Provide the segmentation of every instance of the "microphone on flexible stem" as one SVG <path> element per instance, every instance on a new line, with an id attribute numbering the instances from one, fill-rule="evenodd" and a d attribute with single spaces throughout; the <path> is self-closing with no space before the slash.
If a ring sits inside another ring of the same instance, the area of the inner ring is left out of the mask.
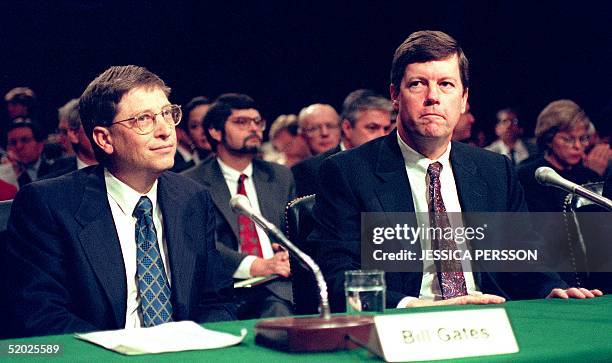
<path id="1" fill-rule="evenodd" d="M 535 179 L 541 184 L 547 186 L 554 186 L 570 193 L 577 194 L 602 207 L 612 212 L 612 201 L 588 189 L 570 181 L 560 176 L 556 171 L 549 167 L 539 167 L 535 172 Z"/>
<path id="2" fill-rule="evenodd" d="M 357 347 L 346 338 L 350 335 L 363 341 L 367 341 L 374 323 L 371 316 L 331 316 L 328 297 L 327 285 L 319 267 L 311 257 L 302 251 L 290 241 L 284 235 L 275 225 L 253 210 L 247 197 L 238 193 L 229 202 L 230 206 L 234 212 L 245 215 L 307 266 L 314 275 L 319 291 L 319 317 L 308 317 L 298 318 L 288 317 L 264 320 L 259 322 L 255 325 L 255 339 L 256 343 L 278 349 L 290 351 L 328 351 L 342 349 L 348 349 Z"/>

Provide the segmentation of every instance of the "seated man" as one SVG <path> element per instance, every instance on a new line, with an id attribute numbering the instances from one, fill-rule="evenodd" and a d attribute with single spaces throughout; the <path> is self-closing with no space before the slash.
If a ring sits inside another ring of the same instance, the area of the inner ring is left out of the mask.
<path id="1" fill-rule="evenodd" d="M 20 190 L 14 201 L 8 228 L 6 252 L 2 257 L 4 288 L 9 292 L 7 317 L 13 318 L 14 330 L 10 335 L 30 336 L 152 326 L 174 320 L 192 320 L 199 322 L 234 319 L 235 313 L 230 276 L 224 275 L 219 254 L 214 245 L 214 213 L 211 198 L 205 189 L 187 178 L 165 171 L 172 167 L 176 145 L 175 126 L 181 119 L 181 108 L 168 102 L 169 89 L 161 79 L 144 68 L 136 66 L 110 67 L 89 84 L 80 99 L 81 118 L 100 163 L 60 177 L 33 183 Z"/>
<path id="2" fill-rule="evenodd" d="M 201 164 L 182 173 L 209 188 L 217 211 L 216 239 L 218 248 L 222 255 L 228 272 L 239 279 L 277 274 L 288 278 L 290 270 L 288 253 L 277 249 L 275 244 L 271 244 L 265 232 L 251 222 L 247 217 L 234 213 L 229 206 L 229 199 L 237 194 L 243 194 L 248 197 L 253 208 L 283 231 L 285 205 L 294 198 L 294 183 L 290 170 L 284 166 L 268 162 L 255 158 L 262 141 L 265 122 L 261 117 L 252 98 L 243 94 L 226 94 L 219 97 L 212 105 L 204 117 L 204 125 L 208 139 L 215 152 L 215 156 L 207 159 Z M 292 290 L 290 281 L 282 278 L 256 287 L 237 290 L 238 318 L 243 319 L 292 315 Z"/>
<path id="3" fill-rule="evenodd" d="M 450 223 L 442 218 L 448 212 L 507 212 L 527 211 L 522 191 L 510 160 L 503 156 L 456 142 L 451 142 L 452 132 L 461 114 L 465 111 L 468 95 L 468 61 L 457 42 L 444 32 L 422 31 L 411 34 L 397 49 L 392 64 L 390 92 L 394 106 L 398 111 L 397 131 L 353 149 L 331 156 L 323 162 L 320 172 L 320 188 L 314 209 L 315 229 L 309 237 L 318 250 L 316 258 L 329 284 L 331 308 L 336 311 L 344 310 L 344 272 L 361 268 L 360 221 L 362 212 L 429 212 L 437 223 Z M 405 263 L 420 264 L 413 272 L 386 273 L 388 307 L 418 306 L 425 304 L 500 303 L 509 298 L 542 298 L 549 296 L 584 298 L 602 294 L 597 290 L 568 288 L 556 274 L 532 273 L 528 276 L 505 273 L 470 272 L 460 269 L 445 269 L 432 262 L 417 261 Z M 451 250 L 458 248 L 453 240 L 420 240 L 420 249 Z"/>
<path id="4" fill-rule="evenodd" d="M 356 147 L 374 139 L 388 134 L 392 130 L 391 113 L 393 109 L 391 101 L 367 89 L 358 89 L 348 94 L 343 103 L 341 127 L 342 131 L 342 139 L 338 146 L 301 162 L 293 166 L 292 170 L 296 183 L 296 193 L 298 197 L 317 193 L 319 186 L 319 180 L 318 175 L 321 163 L 328 157 L 338 152 Z"/>

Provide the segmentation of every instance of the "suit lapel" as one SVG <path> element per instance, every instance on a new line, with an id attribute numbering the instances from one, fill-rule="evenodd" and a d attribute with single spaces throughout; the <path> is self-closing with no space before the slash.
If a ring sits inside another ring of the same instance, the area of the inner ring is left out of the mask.
<path id="1" fill-rule="evenodd" d="M 117 326 L 122 327 L 125 323 L 127 294 L 127 288 L 124 263 L 119 241 L 107 197 L 102 167 L 96 167 L 89 174 L 84 174 L 82 183 L 84 187 L 82 202 L 76 213 L 75 218 L 82 228 L 78 235 L 85 254 L 107 297 L 114 312 Z"/>
<path id="2" fill-rule="evenodd" d="M 382 141 L 379 146 L 376 168 L 376 174 L 381 182 L 376 187 L 376 193 L 381 204 L 382 210 L 386 212 L 414 212 L 414 205 L 409 182 L 406 171 L 403 157 L 397 141 L 397 135 L 395 130 Z"/>
<path id="3" fill-rule="evenodd" d="M 237 216 L 231 209 L 229 205 L 229 201 L 231 198 L 230 192 L 228 188 L 219 165 L 215 157 L 211 159 L 206 168 L 202 170 L 204 179 L 203 180 L 210 192 L 213 200 L 216 206 L 231 228 L 237 239 L 239 234 L 238 230 Z"/>
<path id="4" fill-rule="evenodd" d="M 450 156 L 450 160 L 453 170 L 455 181 L 457 185 L 458 193 L 461 206 L 463 212 L 475 212 L 487 210 L 487 187 L 485 182 L 479 177 L 477 166 L 467 151 L 467 146 L 453 142 Z"/>
<path id="5" fill-rule="evenodd" d="M 279 226 L 280 224 L 277 213 L 275 215 L 275 210 L 278 210 L 278 206 L 287 202 L 276 198 L 279 194 L 274 193 L 275 188 L 274 181 L 267 167 L 255 159 L 253 162 L 253 180 L 257 196 L 259 207 L 262 215 L 276 225 Z"/>
<path id="6" fill-rule="evenodd" d="M 188 227 L 191 222 L 188 217 L 182 211 L 187 208 L 187 201 L 180 198 L 183 192 L 179 190 L 163 175 L 159 178 L 158 191 L 158 196 L 164 222 L 164 231 L 171 275 L 172 300 L 175 317 L 184 317 L 189 316 L 190 296 L 194 273 L 196 252 L 194 250 L 194 239 L 186 232 L 190 230 Z M 201 223 L 201 221 L 195 221 L 192 223 Z"/>

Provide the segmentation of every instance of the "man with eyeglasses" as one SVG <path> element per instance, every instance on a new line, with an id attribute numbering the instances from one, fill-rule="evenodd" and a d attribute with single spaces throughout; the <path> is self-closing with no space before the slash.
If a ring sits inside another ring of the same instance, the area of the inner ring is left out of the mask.
<path id="1" fill-rule="evenodd" d="M 44 135 L 41 126 L 36 122 L 28 118 L 18 117 L 9 123 L 7 135 L 7 156 L 10 163 L 0 165 L 0 179 L 19 188 L 41 178 L 51 172 L 53 163 L 45 159 L 43 155 L 44 143 Z M 60 165 L 65 165 L 62 161 Z"/>
<path id="2" fill-rule="evenodd" d="M 175 126 L 181 121 L 181 108 L 168 102 L 169 89 L 158 76 L 139 66 L 114 66 L 105 71 L 90 83 L 80 98 L 79 110 L 84 127 L 94 148 L 99 165 L 85 168 L 60 177 L 30 184 L 16 195 L 8 225 L 7 247 L 2 262 L 5 291 L 11 291 L 5 316 L 12 318 L 13 327 L 8 336 L 29 336 L 155 326 L 169 321 L 192 320 L 200 322 L 234 319 L 235 308 L 232 302 L 231 278 L 223 273 L 221 258 L 214 244 L 214 211 L 209 193 L 202 187 L 187 178 L 167 171 L 173 164 L 176 142 Z"/>
<path id="3" fill-rule="evenodd" d="M 289 254 L 275 244 L 271 244 L 266 234 L 245 217 L 234 213 L 229 206 L 229 199 L 237 194 L 246 195 L 254 209 L 284 231 L 284 212 L 286 204 L 293 199 L 295 190 L 293 178 L 289 169 L 281 165 L 260 160 L 256 156 L 262 143 L 265 124 L 252 98 L 243 94 L 223 94 L 208 109 L 203 121 L 207 137 L 215 153 L 215 157 L 206 159 L 203 163 L 182 173 L 204 185 L 210 190 L 217 211 L 216 226 L 216 241 L 229 273 L 237 279 L 278 275 L 282 277 L 255 287 L 237 289 L 238 318 L 243 319 L 292 315 L 292 293 L 290 281 L 284 279 L 290 275 Z"/>
<path id="4" fill-rule="evenodd" d="M 339 116 L 333 107 L 327 104 L 312 104 L 302 109 L 298 115 L 299 132 L 305 139 L 313 156 L 318 155 L 336 147 L 340 141 L 340 120 Z"/>
<path id="5" fill-rule="evenodd" d="M 58 112 L 60 119 L 58 126 L 58 131 L 64 137 L 60 139 L 66 145 L 65 148 L 72 151 L 73 155 L 62 158 L 58 160 L 52 165 L 51 170 L 44 178 L 56 177 L 92 165 L 97 164 L 95 157 L 93 148 L 86 134 L 81 122 L 78 107 L 79 99 L 72 99 L 59 109 Z"/>
<path id="6" fill-rule="evenodd" d="M 497 119 L 497 123 L 495 127 L 495 134 L 499 138 L 485 148 L 485 149 L 505 155 L 512 161 L 513 165 L 517 165 L 531 156 L 535 156 L 537 153 L 535 146 L 525 142 L 521 138 L 523 131 L 515 110 L 511 108 L 506 108 L 498 111 L 496 115 Z"/>
<path id="7" fill-rule="evenodd" d="M 296 195 L 301 196 L 315 194 L 319 188 L 319 182 L 318 173 L 322 162 L 328 157 L 339 152 L 357 147 L 369 141 L 388 134 L 392 130 L 391 115 L 393 108 L 391 101 L 368 89 L 358 89 L 348 94 L 343 103 L 341 128 L 343 137 L 340 143 L 334 148 L 296 164 L 292 170 L 296 183 Z"/>

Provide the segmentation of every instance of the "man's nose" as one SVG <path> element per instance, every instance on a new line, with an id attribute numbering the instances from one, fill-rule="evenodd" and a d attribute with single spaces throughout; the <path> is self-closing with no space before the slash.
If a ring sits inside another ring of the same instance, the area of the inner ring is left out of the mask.
<path id="1" fill-rule="evenodd" d="M 426 105 L 430 105 L 439 104 L 439 92 L 436 86 L 434 85 L 435 86 L 430 86 L 427 91 L 425 103 Z"/>
<path id="2" fill-rule="evenodd" d="M 167 122 L 161 114 L 155 115 L 156 119 L 155 120 L 155 132 L 156 136 L 166 137 L 167 136 L 171 134 L 175 127 L 174 124 Z"/>

